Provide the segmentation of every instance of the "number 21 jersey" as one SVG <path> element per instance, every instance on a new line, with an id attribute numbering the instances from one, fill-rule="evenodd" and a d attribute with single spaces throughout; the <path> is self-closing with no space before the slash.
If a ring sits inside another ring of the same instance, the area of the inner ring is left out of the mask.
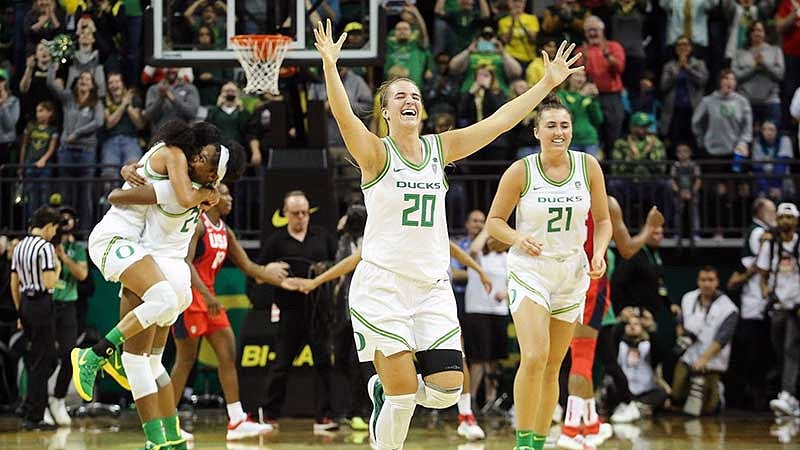
<path id="1" fill-rule="evenodd" d="M 363 243 L 362 259 L 384 269 L 415 280 L 434 283 L 439 280 L 448 278 L 449 257 L 449 241 L 445 210 L 445 198 L 448 187 L 446 180 L 440 139 L 438 135 L 428 135 L 420 137 L 423 154 L 422 161 L 416 166 L 404 158 L 391 137 L 382 138 L 387 154 L 386 164 L 376 179 L 362 185 L 368 215 Z"/>

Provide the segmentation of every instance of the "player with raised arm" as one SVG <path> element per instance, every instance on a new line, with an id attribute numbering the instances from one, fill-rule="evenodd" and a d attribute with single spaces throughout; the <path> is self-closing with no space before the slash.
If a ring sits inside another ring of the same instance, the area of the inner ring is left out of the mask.
<path id="1" fill-rule="evenodd" d="M 605 255 L 612 233 L 603 173 L 598 161 L 590 155 L 569 150 L 572 134 L 572 119 L 568 110 L 559 101 L 540 106 L 534 133 L 541 145 L 541 153 L 528 156 L 512 164 L 503 175 L 489 213 L 486 227 L 491 236 L 511 246 L 508 257 L 508 282 L 509 306 L 517 332 L 521 359 L 514 383 L 514 395 L 517 426 L 515 447 L 519 450 L 539 450 L 543 448 L 559 393 L 558 374 L 577 322 L 581 319 L 590 278 L 599 278 L 606 272 Z M 594 221 L 593 257 L 590 263 L 582 246 L 587 237 L 587 220 L 590 210 Z M 516 208 L 516 227 L 512 228 L 507 221 Z"/>
<path id="2" fill-rule="evenodd" d="M 371 133 L 353 112 L 336 65 L 346 34 L 334 41 L 330 20 L 324 25 L 320 22 L 314 30 L 317 48 L 321 55 L 330 109 L 339 127 L 348 151 L 361 169 L 363 190 L 368 213 L 362 255 L 351 284 L 350 307 L 354 331 L 360 342 L 359 360 L 373 362 L 378 373 L 368 382 L 368 392 L 374 405 L 369 427 L 371 439 L 379 450 L 402 449 L 416 404 L 436 409 L 446 408 L 458 402 L 463 382 L 461 340 L 454 296 L 448 277 L 449 243 L 444 205 L 447 183 L 443 170 L 447 164 L 468 157 L 516 125 L 552 90 L 580 68 L 570 68 L 582 55 L 570 56 L 574 46 L 563 42 L 553 61 L 544 55 L 546 72 L 541 81 L 521 95 L 503 105 L 495 113 L 471 126 L 435 135 L 419 136 L 423 97 L 418 86 L 406 78 L 398 78 L 384 84 L 380 91 L 381 116 L 388 122 L 389 135 L 382 139 Z M 415 357 L 422 375 L 416 374 Z"/>

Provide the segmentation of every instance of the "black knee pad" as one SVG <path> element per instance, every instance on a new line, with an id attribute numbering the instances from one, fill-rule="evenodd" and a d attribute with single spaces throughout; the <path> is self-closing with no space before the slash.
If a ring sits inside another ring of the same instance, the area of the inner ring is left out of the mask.
<path id="1" fill-rule="evenodd" d="M 423 377 L 433 374 L 448 371 L 463 371 L 463 356 L 461 351 L 448 349 L 436 349 L 417 352 L 415 355 L 417 359 L 420 372 Z"/>

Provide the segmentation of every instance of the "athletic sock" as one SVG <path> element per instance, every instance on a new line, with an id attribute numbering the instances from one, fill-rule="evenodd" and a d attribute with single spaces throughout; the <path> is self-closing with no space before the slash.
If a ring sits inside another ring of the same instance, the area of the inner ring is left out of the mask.
<path id="1" fill-rule="evenodd" d="M 176 412 L 174 415 L 160 419 L 163 425 L 165 436 L 167 441 L 172 442 L 182 439 L 182 435 L 180 427 L 179 419 Z"/>
<path id="2" fill-rule="evenodd" d="M 376 443 L 379 450 L 385 450 L 398 449 L 402 448 L 407 435 L 410 424 L 416 405 L 415 394 L 404 394 L 406 395 L 385 396 L 385 401 L 380 411 L 375 427 L 375 433 Z"/>
<path id="3" fill-rule="evenodd" d="M 458 411 L 459 415 L 472 415 L 473 413 L 471 406 L 471 394 L 467 393 L 461 395 L 458 401 Z"/>
<path id="4" fill-rule="evenodd" d="M 585 400 L 575 395 L 571 395 L 568 397 L 566 413 L 563 426 L 571 428 L 579 428 L 581 424 L 581 421 L 584 415 L 585 407 Z"/>
<path id="5" fill-rule="evenodd" d="M 230 403 L 226 405 L 227 412 L 229 417 L 229 423 L 234 424 L 246 419 L 247 416 L 242 407 L 241 402 L 237 402 L 233 403 Z"/>
<path id="6" fill-rule="evenodd" d="M 535 450 L 543 450 L 547 437 L 546 435 L 533 434 L 533 439 L 532 448 Z"/>
<path id="7" fill-rule="evenodd" d="M 95 354 L 101 357 L 106 358 L 110 356 L 116 348 L 124 342 L 124 337 L 121 331 L 116 326 L 109 331 L 105 337 L 92 347 Z"/>
<path id="8" fill-rule="evenodd" d="M 592 425 L 597 423 L 599 419 L 596 409 L 595 401 L 594 397 L 589 399 L 585 399 L 585 405 L 584 418 L 583 420 L 585 425 Z"/>
<path id="9" fill-rule="evenodd" d="M 534 434 L 532 430 L 516 430 L 516 447 L 518 448 L 529 447 L 533 447 L 534 443 Z"/>
<path id="10" fill-rule="evenodd" d="M 162 426 L 162 419 L 154 419 L 143 423 L 142 427 L 147 440 L 155 444 L 162 444 L 167 443 L 164 430 Z"/>

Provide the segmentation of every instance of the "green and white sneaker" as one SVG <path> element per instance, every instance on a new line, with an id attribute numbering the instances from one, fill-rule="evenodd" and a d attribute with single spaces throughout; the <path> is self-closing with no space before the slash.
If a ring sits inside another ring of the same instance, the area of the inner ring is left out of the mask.
<path id="1" fill-rule="evenodd" d="M 71 352 L 71 362 L 73 367 L 72 380 L 78 394 L 86 401 L 91 401 L 93 396 L 94 387 L 97 373 L 102 366 L 106 364 L 106 359 L 96 355 L 91 348 L 73 348 Z"/>
<path id="2" fill-rule="evenodd" d="M 115 349 L 113 353 L 109 357 L 107 361 L 108 363 L 102 366 L 103 370 L 109 375 L 124 389 L 130 391 L 131 389 L 124 367 L 121 360 L 121 355 L 119 350 Z"/>
<path id="3" fill-rule="evenodd" d="M 150 441 L 145 442 L 145 446 L 138 449 L 136 450 L 172 450 L 171 443 L 168 443 L 156 444 Z"/>
<path id="4" fill-rule="evenodd" d="M 373 410 L 370 417 L 369 424 L 369 429 L 370 441 L 377 444 L 375 427 L 381 410 L 385 400 L 385 396 L 383 388 L 377 373 L 371 377 L 368 382 L 367 387 L 369 397 L 373 404 Z"/>

